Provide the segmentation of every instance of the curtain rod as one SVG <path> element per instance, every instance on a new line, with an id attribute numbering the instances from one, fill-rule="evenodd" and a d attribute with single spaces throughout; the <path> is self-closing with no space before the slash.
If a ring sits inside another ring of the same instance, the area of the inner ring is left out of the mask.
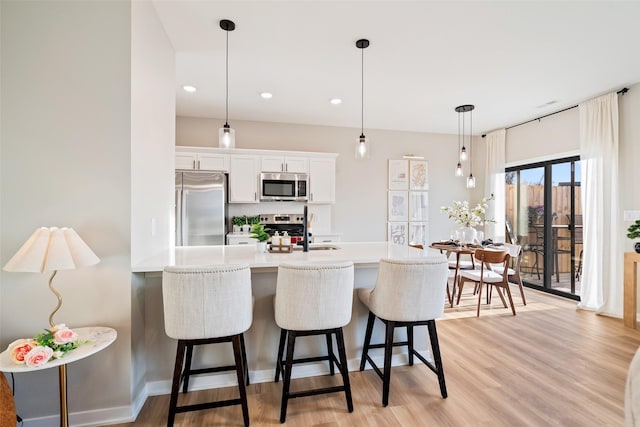
<path id="1" fill-rule="evenodd" d="M 544 118 L 560 113 L 573 109 L 578 107 L 578 105 L 573 105 L 575 106 L 568 107 L 561 110 L 544 115 L 537 118 L 531 119 L 505 128 L 505 131 L 506 130 L 526 124 Z M 616 92 L 619 95 L 623 95 L 629 91 L 630 90 L 626 87 Z M 482 138 L 486 137 L 486 134 L 481 134 Z"/>

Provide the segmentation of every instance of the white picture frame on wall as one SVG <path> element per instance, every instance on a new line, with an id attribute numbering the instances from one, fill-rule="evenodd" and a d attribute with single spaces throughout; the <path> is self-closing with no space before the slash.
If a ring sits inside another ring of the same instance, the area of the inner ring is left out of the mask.
<path id="1" fill-rule="evenodd" d="M 397 221 L 408 221 L 408 191 L 388 191 L 388 221 L 392 222 Z"/>
<path id="2" fill-rule="evenodd" d="M 428 191 L 411 191 L 409 198 L 409 208 L 410 213 L 409 220 L 412 222 L 421 222 L 429 220 L 429 214 Z"/>
<path id="3" fill-rule="evenodd" d="M 407 160 L 388 160 L 388 190 L 408 190 L 409 180 L 408 181 L 409 174 L 409 164 Z"/>
<path id="4" fill-rule="evenodd" d="M 425 249 L 429 244 L 429 233 L 428 222 L 412 222 L 409 226 L 409 245 L 422 245 Z"/>
<path id="5" fill-rule="evenodd" d="M 387 222 L 388 226 L 387 237 L 388 242 L 397 244 L 402 245 L 406 245 L 408 240 L 408 235 L 407 237 L 408 229 L 408 222 Z"/>
<path id="6" fill-rule="evenodd" d="M 410 190 L 415 191 L 425 191 L 429 189 L 428 176 L 428 165 L 427 161 L 417 160 L 409 160 L 409 176 Z"/>

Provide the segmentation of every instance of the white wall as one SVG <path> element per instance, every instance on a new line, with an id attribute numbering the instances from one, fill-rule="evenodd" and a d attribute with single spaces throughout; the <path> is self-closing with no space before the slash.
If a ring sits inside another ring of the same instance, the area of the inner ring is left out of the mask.
<path id="1" fill-rule="evenodd" d="M 136 1 L 132 3 L 131 66 L 131 259 L 132 264 L 168 247 L 173 236 L 171 223 L 173 206 L 175 127 L 175 53 L 151 3 L 147 1 Z M 134 406 L 140 405 L 146 396 L 147 367 L 145 315 L 145 281 L 141 275 L 131 275 L 131 339 L 132 353 L 131 393 Z"/>
<path id="2" fill-rule="evenodd" d="M 340 153 L 336 163 L 336 203 L 332 207 L 332 226 L 334 232 L 343 233 L 343 241 L 386 241 L 387 195 L 387 160 L 392 159 L 401 159 L 404 154 L 422 155 L 428 161 L 430 186 L 429 196 L 430 240 L 449 238 L 451 229 L 456 227 L 439 208 L 443 205 L 449 205 L 454 200 L 464 200 L 471 197 L 465 186 L 465 179 L 454 177 L 454 172 L 457 161 L 457 135 L 432 134 L 364 129 L 372 144 L 372 155 L 368 161 L 357 161 L 354 157 L 354 144 L 360 133 L 360 129 L 230 120 L 230 124 L 236 129 L 236 148 L 244 148 L 328 152 Z M 176 127 L 176 145 L 195 146 L 217 146 L 217 129 L 222 124 L 222 120 L 185 117 L 178 117 Z M 482 154 L 476 150 L 473 174 L 479 177 L 478 187 L 483 188 L 482 171 L 484 160 L 476 158 Z"/>
<path id="3" fill-rule="evenodd" d="M 505 161 L 507 165 L 523 164 L 564 157 L 568 154 L 576 154 L 579 150 L 579 118 L 578 107 L 573 109 L 509 129 L 506 132 L 506 146 Z"/>
<path id="4" fill-rule="evenodd" d="M 54 321 L 74 327 L 101 325 L 113 327 L 119 332 L 116 342 L 100 353 L 70 365 L 68 371 L 68 394 L 72 425 L 81 411 L 103 410 L 105 418 L 130 405 L 131 346 L 130 325 L 131 311 L 130 266 L 131 228 L 131 93 L 130 86 L 131 64 L 131 3 L 124 1 L 115 2 L 35 1 L 23 2 L 1 1 L 1 10 L 1 159 L 0 202 L 1 265 L 5 264 L 38 226 L 72 226 L 102 260 L 97 266 L 59 272 L 55 279 L 56 286 L 63 295 L 64 303 Z M 47 288 L 47 274 L 1 272 L 0 349 L 16 338 L 32 336 L 48 325 L 47 318 L 57 302 Z M 56 425 L 59 411 L 57 369 L 16 375 L 16 406 L 22 418 L 44 417 L 40 425 Z"/>
<path id="5" fill-rule="evenodd" d="M 175 127 L 175 53 L 151 3 L 147 1 L 134 1 L 132 5 L 132 23 L 131 118 L 131 137 L 132 145 L 131 156 L 132 198 L 131 203 L 132 211 L 132 264 L 167 248 L 172 235 L 170 220 L 173 207 Z"/>
<path id="6" fill-rule="evenodd" d="M 640 168 L 638 164 L 640 157 L 640 122 L 638 118 L 640 111 L 640 83 L 629 87 L 629 92 L 619 98 L 619 118 L 620 122 L 619 135 L 620 149 L 619 164 L 620 170 L 619 181 L 620 185 L 619 196 L 622 210 L 640 210 L 640 193 L 637 186 L 640 181 Z M 623 222 L 624 244 L 624 251 L 633 251 L 633 241 L 626 237 L 626 230 L 632 222 Z"/>

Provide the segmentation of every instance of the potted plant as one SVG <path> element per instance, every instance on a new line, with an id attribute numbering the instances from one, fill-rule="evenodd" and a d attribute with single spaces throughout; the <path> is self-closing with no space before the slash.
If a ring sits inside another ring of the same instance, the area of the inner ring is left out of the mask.
<path id="1" fill-rule="evenodd" d="M 247 219 L 248 224 L 253 225 L 259 224 L 260 222 L 260 216 L 258 215 L 254 216 L 248 216 Z"/>
<path id="2" fill-rule="evenodd" d="M 233 216 L 232 218 L 233 232 L 241 232 L 241 227 L 246 224 L 246 216 Z"/>
<path id="3" fill-rule="evenodd" d="M 251 237 L 258 240 L 257 247 L 257 252 L 266 252 L 267 246 L 267 241 L 271 236 L 267 233 L 270 229 L 265 227 L 261 224 L 255 224 L 251 226 Z"/>
<path id="4" fill-rule="evenodd" d="M 640 220 L 636 220 L 635 222 L 628 227 L 628 230 L 627 237 L 631 239 L 636 239 L 640 238 Z M 636 253 L 640 253 L 640 242 L 635 242 L 634 245 L 634 249 Z"/>

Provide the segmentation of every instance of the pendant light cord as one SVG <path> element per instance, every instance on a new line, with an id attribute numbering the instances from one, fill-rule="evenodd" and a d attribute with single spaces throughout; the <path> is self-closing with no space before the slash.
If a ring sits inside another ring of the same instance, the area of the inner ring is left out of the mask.
<path id="1" fill-rule="evenodd" d="M 226 96 L 225 117 L 225 124 L 228 125 L 228 90 L 229 86 L 228 81 L 228 50 L 229 52 L 228 46 L 228 42 L 229 32 L 227 29 L 226 34 Z"/>
<path id="2" fill-rule="evenodd" d="M 472 118 L 473 110 L 471 110 L 470 113 L 470 126 L 469 141 L 470 145 L 469 150 L 469 165 L 470 175 L 472 175 Z"/>
<path id="3" fill-rule="evenodd" d="M 364 102 L 364 48 L 361 48 L 361 54 L 362 52 L 361 59 L 361 135 L 364 136 L 363 128 Z"/>
<path id="4" fill-rule="evenodd" d="M 460 162 L 460 154 L 461 146 L 460 142 L 461 136 L 461 126 L 460 128 L 461 120 L 461 113 L 458 113 L 458 162 Z"/>

